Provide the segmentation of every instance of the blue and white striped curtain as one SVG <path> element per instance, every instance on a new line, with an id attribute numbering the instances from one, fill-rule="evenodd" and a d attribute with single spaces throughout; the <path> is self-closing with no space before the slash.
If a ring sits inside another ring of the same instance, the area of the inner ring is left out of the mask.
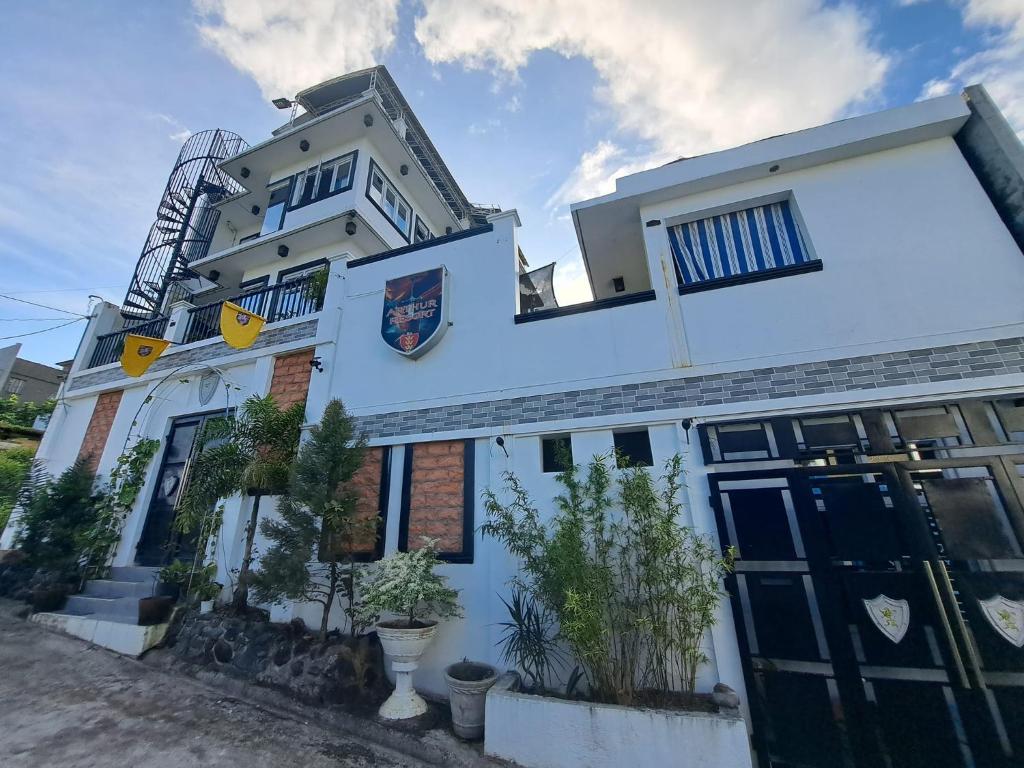
<path id="1" fill-rule="evenodd" d="M 764 271 L 786 266 L 801 264 L 811 260 L 792 214 L 788 199 L 780 202 L 746 209 L 669 227 L 668 232 L 670 243 L 683 284 L 688 284 Z"/>

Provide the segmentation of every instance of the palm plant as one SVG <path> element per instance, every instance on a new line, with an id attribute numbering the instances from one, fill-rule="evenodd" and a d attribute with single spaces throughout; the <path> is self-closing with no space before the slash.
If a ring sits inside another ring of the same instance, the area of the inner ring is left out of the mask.
<path id="1" fill-rule="evenodd" d="M 282 411 L 271 395 L 251 397 L 244 402 L 235 418 L 209 421 L 200 438 L 200 448 L 190 471 L 188 483 L 180 499 L 174 525 L 179 532 L 188 533 L 199 528 L 218 500 L 238 494 L 251 495 L 253 499 L 246 531 L 245 547 L 232 602 L 235 611 L 244 611 L 247 606 L 251 566 L 261 497 L 284 493 L 297 450 L 305 415 L 305 403 L 297 403 Z"/>

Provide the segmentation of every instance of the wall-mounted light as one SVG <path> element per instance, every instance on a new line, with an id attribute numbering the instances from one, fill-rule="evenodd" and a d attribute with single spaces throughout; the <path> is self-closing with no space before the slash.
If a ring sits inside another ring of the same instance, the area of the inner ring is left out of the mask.
<path id="1" fill-rule="evenodd" d="M 289 247 L 283 244 L 278 246 L 277 253 L 279 257 L 283 258 L 287 257 L 289 253 Z"/>
<path id="2" fill-rule="evenodd" d="M 769 173 L 774 173 L 780 170 L 780 166 L 777 164 L 773 164 L 769 169 Z"/>
<path id="3" fill-rule="evenodd" d="M 221 274 L 218 270 L 214 269 L 209 271 L 208 276 L 211 281 L 217 282 Z"/>
<path id="4" fill-rule="evenodd" d="M 452 234 L 453 230 L 452 227 L 449 226 L 445 228 L 445 232 L 447 236 L 448 235 Z"/>
<path id="5" fill-rule="evenodd" d="M 250 176 L 251 172 L 249 168 L 247 167 L 242 167 L 240 170 L 240 174 L 242 178 L 247 178 Z"/>
<path id="6" fill-rule="evenodd" d="M 324 371 L 321 359 L 319 356 L 315 356 L 310 359 L 310 367 L 320 372 Z"/>
<path id="7" fill-rule="evenodd" d="M 356 222 L 352 221 L 348 221 L 345 226 L 345 230 L 346 234 L 350 236 L 354 236 L 357 231 L 357 226 Z"/>
<path id="8" fill-rule="evenodd" d="M 371 127 L 374 122 L 374 118 L 370 113 L 366 113 L 363 118 L 364 125 L 367 127 Z"/>
<path id="9" fill-rule="evenodd" d="M 624 277 L 619 276 L 612 279 L 612 283 L 615 293 L 625 292 L 625 286 Z"/>
<path id="10" fill-rule="evenodd" d="M 305 152 L 309 150 L 310 146 L 309 142 L 305 138 L 299 142 L 299 147 L 302 152 Z"/>
<path id="11" fill-rule="evenodd" d="M 505 442 L 502 436 L 497 436 L 494 442 L 502 449 L 505 454 L 506 458 L 510 457 L 509 456 L 508 452 L 505 446 Z"/>
<path id="12" fill-rule="evenodd" d="M 272 100 L 272 104 L 277 108 L 282 110 L 285 109 L 289 109 L 295 103 L 290 99 L 282 97 L 279 97 Z"/>
<path id="13" fill-rule="evenodd" d="M 252 215 L 255 216 L 259 215 L 259 214 L 261 210 L 260 206 L 256 205 L 253 205 L 250 210 L 251 210 Z"/>
<path id="14" fill-rule="evenodd" d="M 649 228 L 654 227 L 660 226 L 662 222 L 660 219 L 654 219 L 646 221 L 645 226 Z"/>
<path id="15" fill-rule="evenodd" d="M 400 167 L 400 174 L 403 176 L 408 175 L 409 171 L 409 166 L 406 164 L 402 164 Z"/>

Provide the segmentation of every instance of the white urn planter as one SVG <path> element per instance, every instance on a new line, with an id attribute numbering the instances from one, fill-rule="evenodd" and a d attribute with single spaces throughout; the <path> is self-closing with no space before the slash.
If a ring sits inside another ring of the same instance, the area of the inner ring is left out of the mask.
<path id="1" fill-rule="evenodd" d="M 379 709 L 379 714 L 383 719 L 396 720 L 416 717 L 427 712 L 427 704 L 416 692 L 412 684 L 412 675 L 419 665 L 420 658 L 436 634 L 437 628 L 437 621 L 422 621 L 427 626 L 411 628 L 403 626 L 401 622 L 384 621 L 376 624 L 376 630 L 385 654 L 391 658 L 396 682 L 395 690 Z"/>

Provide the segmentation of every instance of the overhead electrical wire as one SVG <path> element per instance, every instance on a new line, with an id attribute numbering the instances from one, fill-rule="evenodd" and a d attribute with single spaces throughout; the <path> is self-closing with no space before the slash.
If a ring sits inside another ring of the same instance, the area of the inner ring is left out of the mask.
<path id="1" fill-rule="evenodd" d="M 25 333 L 6 336 L 0 336 L 0 341 L 17 338 L 35 335 L 58 329 L 81 321 L 82 319 L 89 319 L 85 316 L 73 319 L 61 324 L 47 328 Z"/>
<path id="2" fill-rule="evenodd" d="M 109 285 L 107 286 L 99 286 L 55 289 L 35 290 L 28 290 L 10 291 L 9 293 L 15 295 L 26 295 L 65 292 L 73 292 L 120 288 L 124 286 L 120 285 Z"/>
<path id="3" fill-rule="evenodd" d="M 4 294 L 0 294 L 0 298 L 2 298 L 21 303 L 67 314 L 74 315 L 80 318 L 88 318 L 88 315 L 86 315 L 61 308 L 42 304 L 18 298 Z"/>
<path id="4" fill-rule="evenodd" d="M 0 318 L 0 322 L 17 322 L 15 321 L 33 322 L 50 321 L 65 320 L 65 317 L 50 317 L 30 318 L 26 318 Z"/>

